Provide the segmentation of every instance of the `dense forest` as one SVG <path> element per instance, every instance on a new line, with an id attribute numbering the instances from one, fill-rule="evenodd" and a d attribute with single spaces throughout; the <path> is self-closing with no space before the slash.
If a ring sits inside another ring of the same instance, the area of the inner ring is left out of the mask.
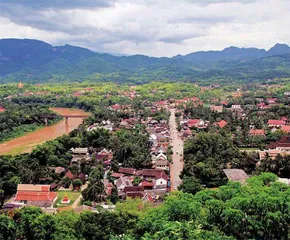
<path id="1" fill-rule="evenodd" d="M 284 240 L 289 239 L 289 228 L 290 214 L 289 210 L 290 194 L 290 188 L 283 183 L 275 182 L 277 178 L 274 174 L 264 173 L 247 180 L 247 185 L 231 182 L 214 190 L 210 189 L 199 191 L 195 195 L 179 192 L 172 193 L 167 197 L 162 205 L 152 208 L 147 204 L 143 204 L 140 199 L 128 199 L 125 203 L 117 203 L 115 212 L 101 211 L 99 213 L 87 212 L 80 214 L 70 211 L 63 211 L 54 216 L 42 213 L 39 208 L 25 208 L 0 214 L 0 239 L 10 240 L 19 239 L 44 240 L 58 239 L 83 240 L 119 240 L 123 239 L 130 240 L 140 239 L 145 240 L 202 239 L 222 240 L 229 239 L 279 239 Z"/>

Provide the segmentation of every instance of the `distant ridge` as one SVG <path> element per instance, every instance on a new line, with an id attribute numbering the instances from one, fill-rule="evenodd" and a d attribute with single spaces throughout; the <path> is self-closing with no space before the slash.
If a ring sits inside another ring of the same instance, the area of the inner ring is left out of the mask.
<path id="1" fill-rule="evenodd" d="M 172 58 L 179 59 L 181 59 L 188 62 L 194 61 L 192 62 L 214 61 L 225 61 L 244 60 L 248 60 L 256 58 L 260 58 L 270 56 L 290 53 L 290 48 L 288 45 L 284 44 L 277 44 L 267 51 L 265 49 L 251 48 L 240 48 L 231 46 L 221 51 L 201 51 L 188 54 L 184 56 L 178 55 Z"/>
<path id="2" fill-rule="evenodd" d="M 290 77 L 290 47 L 285 44 L 277 44 L 267 51 L 265 49 L 251 48 L 240 48 L 232 46 L 220 51 L 203 51 L 191 53 L 184 56 L 178 55 L 172 58 L 162 57 L 150 57 L 142 55 L 120 56 L 116 56 L 112 54 L 94 52 L 88 49 L 70 45 L 58 46 L 54 46 L 42 41 L 31 39 L 0 39 L 0 83 L 21 81 L 26 82 L 67 81 L 81 81 L 85 80 L 98 81 L 133 82 L 135 84 L 159 80 L 174 81 L 191 81 L 189 82 L 212 81 L 228 81 L 232 80 L 237 81 L 250 81 L 260 79 L 266 79 L 278 77 Z"/>

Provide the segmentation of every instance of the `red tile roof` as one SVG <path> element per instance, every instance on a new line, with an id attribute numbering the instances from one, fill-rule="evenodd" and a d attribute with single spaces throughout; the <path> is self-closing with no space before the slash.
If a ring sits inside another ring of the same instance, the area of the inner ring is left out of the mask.
<path id="1" fill-rule="evenodd" d="M 201 120 L 199 119 L 189 119 L 188 122 L 188 124 L 196 124 Z"/>
<path id="2" fill-rule="evenodd" d="M 121 173 L 113 173 L 112 172 L 111 177 L 118 178 L 122 177 L 125 175 Z"/>
<path id="3" fill-rule="evenodd" d="M 18 191 L 15 198 L 15 201 L 55 201 L 53 200 L 57 197 L 57 193 L 55 192 L 46 192 L 28 191 Z"/>
<path id="4" fill-rule="evenodd" d="M 285 147 L 288 148 L 290 147 L 290 136 L 283 136 L 281 139 L 275 142 L 270 143 L 267 147 L 267 148 L 271 149 L 284 147 L 285 149 Z"/>
<path id="5" fill-rule="evenodd" d="M 268 125 L 285 125 L 285 121 L 283 120 L 268 120 Z"/>
<path id="6" fill-rule="evenodd" d="M 154 185 L 154 183 L 152 182 L 144 181 L 140 184 L 144 187 L 153 187 Z"/>
<path id="7" fill-rule="evenodd" d="M 282 125 L 281 130 L 287 133 L 289 133 L 290 131 L 290 126 L 286 125 L 288 126 L 283 126 Z"/>
<path id="8" fill-rule="evenodd" d="M 143 176 L 148 177 L 155 177 L 162 172 L 162 170 L 152 169 L 143 169 L 142 174 Z"/>
<path id="9" fill-rule="evenodd" d="M 65 174 L 65 177 L 69 178 L 70 180 L 75 178 L 75 174 L 74 176 L 70 170 Z"/>
<path id="10" fill-rule="evenodd" d="M 215 124 L 217 125 L 221 128 L 224 128 L 227 124 L 227 122 L 223 120 L 220 121 Z"/>
<path id="11" fill-rule="evenodd" d="M 120 173 L 134 175 L 134 174 L 136 170 L 133 168 L 128 168 L 120 167 L 118 172 Z"/>
<path id="12" fill-rule="evenodd" d="M 251 129 L 250 132 L 251 135 L 265 135 L 265 131 L 262 129 Z"/>
<path id="13" fill-rule="evenodd" d="M 126 186 L 124 189 L 124 190 L 126 193 L 129 192 L 137 192 L 144 191 L 144 187 L 142 186 Z"/>

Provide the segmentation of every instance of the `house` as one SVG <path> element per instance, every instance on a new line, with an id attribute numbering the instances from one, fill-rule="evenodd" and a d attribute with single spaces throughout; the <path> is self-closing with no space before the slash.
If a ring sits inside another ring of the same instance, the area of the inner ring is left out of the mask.
<path id="1" fill-rule="evenodd" d="M 286 125 L 285 120 L 268 120 L 268 121 L 267 125 L 271 128 L 280 128 L 285 125 Z"/>
<path id="2" fill-rule="evenodd" d="M 15 196 L 14 202 L 19 203 L 23 203 L 21 204 L 29 206 L 46 207 L 52 207 L 58 196 L 56 192 L 51 192 L 50 189 L 50 185 L 43 185 L 23 184 L 18 184 L 17 188 L 17 192 Z"/>
<path id="3" fill-rule="evenodd" d="M 217 106 L 211 105 L 213 106 L 210 106 L 211 111 L 215 111 L 219 113 L 221 113 L 223 110 L 223 106 Z"/>
<path id="4" fill-rule="evenodd" d="M 276 104 L 277 98 L 267 98 L 266 101 L 270 104 Z"/>
<path id="5" fill-rule="evenodd" d="M 270 143 L 267 147 L 269 149 L 289 150 L 288 151 L 290 150 L 290 136 L 283 136 L 281 139 L 275 142 Z"/>
<path id="6" fill-rule="evenodd" d="M 240 105 L 232 105 L 230 110 L 239 112 L 243 111 L 243 110 Z"/>
<path id="7" fill-rule="evenodd" d="M 149 137 L 149 141 L 152 142 L 153 142 L 157 141 L 157 137 L 156 134 L 151 134 Z"/>
<path id="8" fill-rule="evenodd" d="M 168 180 L 169 178 L 167 174 L 163 171 L 159 172 L 155 177 L 155 184 L 154 188 L 157 189 L 163 189 L 161 188 L 165 189 L 166 188 L 168 184 Z"/>
<path id="9" fill-rule="evenodd" d="M 149 202 L 152 203 L 156 200 L 155 199 L 150 193 L 146 192 L 145 193 L 145 194 L 142 199 L 142 202 L 147 203 Z"/>
<path id="10" fill-rule="evenodd" d="M 156 156 L 153 155 L 152 158 L 152 164 L 155 164 L 157 160 L 166 160 L 167 162 L 167 156 L 165 154 L 161 153 Z"/>
<path id="11" fill-rule="evenodd" d="M 69 179 L 69 180 L 73 180 L 77 178 L 76 177 L 70 170 L 68 170 L 65 175 L 65 177 Z"/>
<path id="12" fill-rule="evenodd" d="M 214 125 L 220 128 L 224 128 L 227 124 L 228 123 L 224 120 L 220 120 L 222 121 L 216 122 L 212 125 Z"/>
<path id="13" fill-rule="evenodd" d="M 73 163 L 77 163 L 80 164 L 81 161 L 90 161 L 89 155 L 88 148 L 73 148 L 69 149 L 71 150 L 73 157 L 74 158 L 70 161 Z"/>
<path id="14" fill-rule="evenodd" d="M 116 182 L 115 184 L 119 193 L 120 190 L 120 192 L 124 191 L 125 187 L 132 186 L 133 186 L 131 181 L 128 178 L 124 177 L 120 177 Z"/>
<path id="15" fill-rule="evenodd" d="M 125 128 L 126 128 L 130 125 L 129 124 L 126 120 L 122 120 L 120 123 L 120 127 Z"/>
<path id="16" fill-rule="evenodd" d="M 144 189 L 145 190 L 152 190 L 154 188 L 154 184 L 153 181 L 149 181 L 143 180 L 140 184 Z"/>
<path id="17" fill-rule="evenodd" d="M 199 129 L 206 128 L 208 124 L 208 122 L 207 124 L 204 120 L 200 119 L 189 119 L 187 122 L 187 126 L 190 128 L 194 128 L 192 127 L 199 128 Z"/>
<path id="18" fill-rule="evenodd" d="M 105 121 L 104 119 L 100 124 L 98 123 L 94 123 L 94 124 L 89 126 L 87 129 L 87 131 L 92 131 L 98 129 L 104 129 L 110 131 L 110 132 L 114 130 L 114 123 L 113 123 L 109 120 Z"/>
<path id="19" fill-rule="evenodd" d="M 111 150 L 107 150 L 106 148 L 99 148 L 101 149 L 96 149 L 96 159 L 99 160 L 111 161 L 113 157 L 113 154 Z"/>
<path id="20" fill-rule="evenodd" d="M 136 171 L 136 169 L 132 168 L 128 168 L 120 167 L 118 171 L 118 173 L 120 173 L 126 175 L 134 175 Z"/>
<path id="21" fill-rule="evenodd" d="M 154 180 L 154 188 L 158 188 L 158 189 L 162 188 L 166 188 L 167 186 L 168 181 L 169 177 L 168 176 L 163 170 L 157 169 L 143 169 L 142 174 L 142 175 L 145 180 L 147 179 Z"/>
<path id="22" fill-rule="evenodd" d="M 168 161 L 164 159 L 160 159 L 162 160 L 157 160 L 155 163 L 155 168 L 158 169 L 164 170 L 168 170 Z"/>
<path id="23" fill-rule="evenodd" d="M 286 126 L 282 126 L 281 129 L 282 131 L 286 133 L 290 133 L 290 126 L 288 125 L 284 125 Z"/>
<path id="24" fill-rule="evenodd" d="M 115 172 L 110 175 L 110 176 L 117 179 L 121 177 L 124 177 L 125 175 L 121 173 L 117 173 Z"/>
<path id="25" fill-rule="evenodd" d="M 249 136 L 265 136 L 265 131 L 262 129 L 251 129 L 249 134 L 251 135 Z"/>
<path id="26" fill-rule="evenodd" d="M 110 183 L 108 179 L 104 179 L 103 181 L 105 190 L 106 196 L 110 196 L 112 192 L 112 190 L 114 186 L 111 182 Z"/>
<path id="27" fill-rule="evenodd" d="M 126 186 L 124 189 L 124 191 L 126 194 L 132 192 L 139 192 L 144 191 L 144 187 L 142 186 Z"/>
<path id="28" fill-rule="evenodd" d="M 223 171 L 227 177 L 229 181 L 241 182 L 239 183 L 244 184 L 245 184 L 246 180 L 249 178 L 247 174 L 243 171 L 245 170 L 237 169 L 223 169 Z"/>
<path id="29" fill-rule="evenodd" d="M 74 156 L 86 156 L 88 153 L 88 148 L 71 148 L 71 150 Z"/>
<path id="30" fill-rule="evenodd" d="M 54 171 L 55 174 L 60 175 L 64 173 L 65 172 L 65 168 L 61 167 L 50 167 L 51 170 Z"/>
<path id="31" fill-rule="evenodd" d="M 270 150 L 259 151 L 259 158 L 260 160 L 264 160 L 267 156 L 268 154 L 269 158 L 274 159 L 279 155 L 283 156 L 290 155 L 290 152 L 285 150 L 277 149 L 268 149 Z"/>

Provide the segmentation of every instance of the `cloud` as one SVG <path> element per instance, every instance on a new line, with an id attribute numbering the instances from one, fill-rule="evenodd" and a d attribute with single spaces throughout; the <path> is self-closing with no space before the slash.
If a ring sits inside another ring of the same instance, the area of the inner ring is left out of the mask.
<path id="1" fill-rule="evenodd" d="M 21 38 L 34 38 L 43 40 L 55 45 L 70 44 L 89 48 L 96 51 L 132 54 L 143 54 L 157 56 L 171 56 L 200 50 L 221 49 L 229 46 L 269 48 L 277 42 L 290 43 L 290 34 L 286 30 L 290 21 L 290 4 L 288 0 L 194 0 L 115 0 L 109 1 L 101 0 L 67 1 L 36 0 L 30 1 L 0 0 L 0 38 L 16 37 Z"/>
<path id="2" fill-rule="evenodd" d="M 245 4 L 255 2 L 259 0 L 185 0 L 191 3 L 197 4 L 201 4 L 205 5 L 212 4 L 229 3 L 240 3 Z"/>
<path id="3" fill-rule="evenodd" d="M 89 8 L 108 7 L 112 5 L 114 1 L 115 0 L 24 0 L 1 0 L 1 4 L 4 5 L 14 5 L 12 6 L 18 5 L 25 6 L 25 8 L 30 8 L 36 10 L 57 9 L 62 9 Z"/>

